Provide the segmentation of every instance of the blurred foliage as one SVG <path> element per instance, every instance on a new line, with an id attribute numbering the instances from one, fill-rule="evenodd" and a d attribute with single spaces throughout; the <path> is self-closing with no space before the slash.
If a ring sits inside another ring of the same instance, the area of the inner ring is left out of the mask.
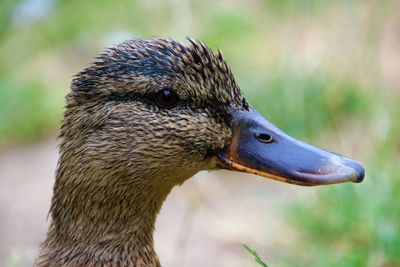
<path id="1" fill-rule="evenodd" d="M 278 266 L 367 266 L 400 266 L 400 233 L 399 229 L 400 173 L 398 166 L 400 161 L 399 88 L 399 69 L 392 67 L 399 51 L 398 42 L 399 19 L 395 12 L 399 9 L 398 1 L 340 1 L 284 0 L 218 1 L 205 0 L 133 1 L 23 0 L 2 0 L 0 4 L 0 104 L 0 147 L 35 141 L 57 131 L 62 112 L 63 102 L 71 77 L 90 62 L 101 49 L 129 38 L 156 36 L 171 36 L 181 40 L 188 35 L 198 38 L 213 47 L 220 47 L 231 65 L 239 83 L 254 106 L 282 129 L 297 137 L 352 156 L 366 164 L 367 178 L 361 185 L 341 185 L 315 189 L 318 193 L 315 199 L 302 202 L 288 212 L 288 218 L 299 234 L 298 238 L 293 237 L 287 253 L 273 250 L 269 258 Z"/>
<path id="2" fill-rule="evenodd" d="M 400 172 L 398 168 L 399 156 L 399 139 L 400 133 L 398 125 L 393 125 L 384 143 L 378 144 L 374 154 L 363 157 L 369 158 L 366 165 L 367 178 L 361 186 L 348 185 L 336 186 L 321 189 L 315 201 L 308 203 L 302 203 L 295 206 L 288 216 L 293 221 L 300 234 L 301 243 L 297 244 L 291 253 L 285 256 L 288 266 L 293 266 L 300 262 L 305 266 L 400 266 L 400 230 L 399 226 L 400 216 L 398 209 L 400 190 Z M 397 111 L 392 113 L 391 121 L 395 122 L 400 110 L 396 107 Z M 397 106 L 393 101 L 387 108 Z"/>
<path id="3" fill-rule="evenodd" d="M 272 121 L 295 136 L 312 139 L 321 134 L 322 131 L 332 131 L 343 122 L 339 120 L 345 120 L 349 118 L 365 120 L 372 111 L 368 105 L 372 100 L 372 96 L 362 90 L 359 90 L 358 86 L 350 81 L 339 83 L 336 81 L 324 82 L 320 77 L 308 76 L 301 76 L 297 73 L 286 73 L 274 74 L 271 80 L 265 80 L 258 84 L 253 85 L 252 90 L 247 94 L 250 102 L 254 104 L 259 112 L 263 113 Z M 282 101 L 259 101 L 262 99 L 273 99 Z M 268 88 L 268 90 L 263 90 L 263 88 Z M 320 128 L 321 131 L 315 131 Z"/>
<path id="4" fill-rule="evenodd" d="M 13 143 L 24 142 L 30 142 L 35 140 L 39 137 L 48 135 L 53 129 L 60 119 L 57 113 L 61 108 L 62 103 L 58 103 L 54 101 L 49 101 L 51 95 L 45 90 L 45 86 L 38 81 L 25 81 L 11 80 L 8 78 L 0 75 L 0 99 L 4 100 L 0 106 L 0 117 L 1 121 L 0 128 L 0 145 L 9 142 Z"/>

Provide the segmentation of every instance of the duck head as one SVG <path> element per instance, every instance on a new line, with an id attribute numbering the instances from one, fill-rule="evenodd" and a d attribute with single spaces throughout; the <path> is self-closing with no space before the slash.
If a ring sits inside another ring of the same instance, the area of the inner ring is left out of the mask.
<path id="1" fill-rule="evenodd" d="M 83 71 L 73 80 L 71 92 L 67 98 L 68 104 L 63 129 L 63 136 L 73 135 L 76 141 L 78 134 L 81 138 L 80 143 L 85 148 L 82 152 L 90 162 L 100 170 L 122 173 L 128 176 L 132 172 L 141 172 L 149 183 L 180 183 L 200 170 L 221 168 L 251 173 L 289 183 L 304 185 L 319 185 L 346 182 L 361 182 L 364 176 L 364 169 L 359 163 L 334 153 L 308 145 L 287 135 L 259 114 L 245 99 L 220 51 L 215 53 L 203 44 L 189 39 L 190 45 L 185 45 L 173 40 L 154 39 L 128 41 L 108 50 L 100 56 L 98 61 Z"/>
<path id="2" fill-rule="evenodd" d="M 99 56 L 97 61 L 79 73 L 73 80 L 61 128 L 60 158 L 57 169 L 51 208 L 51 223 L 36 266 L 160 266 L 159 262 L 153 247 L 153 233 L 156 216 L 170 190 L 201 170 L 226 169 L 251 173 L 261 176 L 299 185 L 318 185 L 351 181 L 360 183 L 365 172 L 359 163 L 330 152 L 313 147 L 288 136 L 265 119 L 250 106 L 236 83 L 231 71 L 220 52 L 215 53 L 201 43 L 189 39 L 188 46 L 173 40 L 153 39 L 128 41 L 108 50 Z"/>

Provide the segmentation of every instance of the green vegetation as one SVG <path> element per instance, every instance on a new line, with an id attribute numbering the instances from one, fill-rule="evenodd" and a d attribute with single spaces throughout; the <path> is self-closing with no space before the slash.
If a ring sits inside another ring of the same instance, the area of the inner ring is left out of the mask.
<path id="1" fill-rule="evenodd" d="M 45 86 L 38 81 L 23 81 L 15 79 L 11 80 L 9 78 L 0 76 L 0 99 L 2 99 L 0 107 L 0 145 L 9 145 L 35 141 L 36 139 L 47 135 L 53 132 L 60 119 L 60 112 L 63 104 L 58 98 L 47 91 Z"/>
<path id="2" fill-rule="evenodd" d="M 242 242 L 243 247 L 250 253 L 254 256 L 255 261 L 260 264 L 260 265 L 264 267 L 268 267 L 268 266 L 261 258 L 255 250 L 249 246 L 243 243 Z"/>
<path id="3" fill-rule="evenodd" d="M 37 17 L 21 14 L 22 6 L 30 1 L 6 1 L 0 1 L 0 105 L 0 147 L 35 141 L 56 132 L 62 112 L 63 98 L 67 91 L 71 77 L 89 62 L 104 47 L 128 38 L 155 36 L 172 36 L 181 40 L 187 36 L 194 36 L 214 47 L 220 47 L 230 63 L 239 83 L 254 106 L 280 128 L 299 138 L 358 159 L 365 164 L 367 176 L 363 183 L 356 186 L 351 184 L 317 188 L 315 199 L 303 201 L 287 211 L 287 217 L 298 233 L 285 252 L 276 251 L 270 260 L 282 266 L 400 266 L 400 170 L 398 166 L 400 159 L 400 99 L 398 74 L 400 68 L 393 68 L 400 49 L 393 36 L 399 21 L 395 6 L 396 1 L 277 1 L 214 1 L 208 0 L 180 1 L 120 1 L 116 3 L 109 1 L 43 1 L 48 11 Z"/>

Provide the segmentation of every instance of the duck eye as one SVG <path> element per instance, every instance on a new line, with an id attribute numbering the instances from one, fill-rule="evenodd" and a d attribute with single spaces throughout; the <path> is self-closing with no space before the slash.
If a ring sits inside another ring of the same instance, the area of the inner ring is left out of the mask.
<path id="1" fill-rule="evenodd" d="M 172 108 L 176 106 L 179 100 L 179 96 L 170 88 L 163 88 L 155 94 L 154 99 L 158 106 L 162 107 L 163 108 Z"/>

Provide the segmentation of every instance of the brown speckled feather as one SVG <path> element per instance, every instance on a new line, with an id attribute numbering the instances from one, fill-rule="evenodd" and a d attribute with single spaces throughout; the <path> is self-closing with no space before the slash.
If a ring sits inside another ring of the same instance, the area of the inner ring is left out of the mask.
<path id="1" fill-rule="evenodd" d="M 226 146 L 231 135 L 228 109 L 248 109 L 248 105 L 221 53 L 214 53 L 202 43 L 189 39 L 188 45 L 169 39 L 130 40 L 107 50 L 99 56 L 97 61 L 77 75 L 72 83 L 61 129 L 60 157 L 57 169 L 51 208 L 51 224 L 35 265 L 42 267 L 65 266 L 131 266 L 140 267 L 161 266 L 153 247 L 153 233 L 155 220 L 164 200 L 173 187 L 182 183 L 200 170 L 216 168 L 213 152 Z M 170 88 L 179 96 L 180 102 L 174 108 L 164 109 L 155 104 L 153 95 L 163 88 Z"/>

